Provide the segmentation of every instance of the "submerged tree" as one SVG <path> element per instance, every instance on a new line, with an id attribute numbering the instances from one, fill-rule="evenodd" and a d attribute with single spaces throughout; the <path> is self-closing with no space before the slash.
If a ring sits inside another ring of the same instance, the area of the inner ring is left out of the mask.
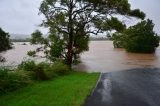
<path id="1" fill-rule="evenodd" d="M 92 34 L 96 35 L 103 32 L 112 30 L 121 31 L 125 28 L 125 24 L 120 21 L 116 18 L 116 14 L 117 15 L 131 16 L 139 18 L 144 19 L 145 15 L 144 13 L 137 9 L 136 10 L 132 10 L 130 9 L 130 5 L 127 0 L 43 0 L 40 7 L 40 12 L 44 15 L 46 19 L 44 20 L 42 25 L 49 28 L 49 40 L 47 44 L 50 49 L 46 52 L 49 57 L 53 60 L 57 59 L 58 58 L 64 59 L 66 63 L 70 66 L 73 62 L 79 58 L 79 54 L 89 49 L 88 46 L 89 36 Z"/>
<path id="2" fill-rule="evenodd" d="M 11 49 L 11 43 L 9 37 L 10 37 L 9 34 L 4 31 L 0 28 L 0 52 L 5 51 L 9 49 Z M 0 62 L 4 62 L 5 60 L 5 58 L 1 56 L 0 57 Z"/>
<path id="3" fill-rule="evenodd" d="M 159 45 L 159 40 L 157 34 L 153 31 L 154 25 L 151 20 L 147 19 L 149 20 L 147 20 L 140 22 L 137 24 L 133 26 L 132 26 L 125 30 L 121 33 L 116 33 L 113 35 L 114 43 L 114 47 L 119 48 L 124 48 L 129 52 L 147 53 L 151 53 L 155 52 L 156 47 L 160 46 Z"/>
<path id="4" fill-rule="evenodd" d="M 149 20 L 143 21 L 141 22 L 136 25 L 131 27 L 124 32 L 124 33 L 126 37 L 124 48 L 128 51 L 131 52 L 149 53 L 151 53 L 155 52 L 156 47 L 160 46 L 159 45 L 159 42 L 157 34 L 153 31 L 154 25 L 152 21 L 148 19 Z"/>
<path id="5" fill-rule="evenodd" d="M 10 37 L 9 34 L 4 31 L 0 28 L 0 52 L 5 51 L 11 48 L 11 43 L 9 37 Z"/>
<path id="6" fill-rule="evenodd" d="M 31 34 L 30 44 L 31 43 L 32 44 L 36 44 L 43 43 L 43 39 L 45 39 L 41 36 L 44 35 L 38 30 L 37 30 Z"/>

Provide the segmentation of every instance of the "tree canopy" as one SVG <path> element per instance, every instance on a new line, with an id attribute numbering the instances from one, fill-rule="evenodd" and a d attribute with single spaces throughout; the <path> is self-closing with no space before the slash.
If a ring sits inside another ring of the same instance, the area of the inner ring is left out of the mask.
<path id="1" fill-rule="evenodd" d="M 120 31 L 124 30 L 126 26 L 125 23 L 121 22 L 115 15 L 120 15 L 132 17 L 136 17 L 141 19 L 145 19 L 145 14 L 138 9 L 132 10 L 130 9 L 130 5 L 127 0 L 43 0 L 40 6 L 40 13 L 44 15 L 45 16 L 45 20 L 43 20 L 42 26 L 48 27 L 49 29 L 49 39 L 48 39 L 50 43 L 47 44 L 50 49 L 50 51 L 46 52 L 48 56 L 52 58 L 52 60 L 59 59 L 64 59 L 66 63 L 70 66 L 75 61 L 79 58 L 79 54 L 89 49 L 88 44 L 90 35 L 97 35 L 106 31 L 117 30 L 115 31 Z"/>
<path id="2" fill-rule="evenodd" d="M 0 28 L 0 52 L 5 51 L 11 48 L 11 43 L 9 37 L 10 37 L 9 34 L 2 30 L 2 28 Z M 0 62 L 5 62 L 6 61 L 4 57 L 0 56 Z"/>
<path id="3" fill-rule="evenodd" d="M 31 36 L 30 43 L 33 44 L 43 43 L 43 39 L 42 35 L 44 35 L 38 30 L 37 30 L 31 34 Z"/>
<path id="4" fill-rule="evenodd" d="M 148 19 L 138 23 L 138 24 L 135 25 L 130 27 L 121 33 L 116 34 L 113 36 L 114 40 L 114 46 L 116 47 L 120 47 L 124 48 L 129 52 L 147 53 L 151 53 L 155 52 L 156 47 L 160 46 L 159 45 L 159 40 L 157 34 L 153 31 L 154 25 L 152 21 Z"/>
<path id="5" fill-rule="evenodd" d="M 11 43 L 9 37 L 10 37 L 9 34 L 4 31 L 0 28 L 0 52 L 5 51 L 11 48 Z"/>

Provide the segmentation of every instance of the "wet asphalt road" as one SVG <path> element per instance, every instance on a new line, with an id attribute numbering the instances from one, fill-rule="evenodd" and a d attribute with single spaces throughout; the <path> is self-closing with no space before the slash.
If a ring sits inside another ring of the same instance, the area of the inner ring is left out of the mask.
<path id="1" fill-rule="evenodd" d="M 146 69 L 133 69 L 124 71 L 108 73 L 105 73 L 101 75 L 99 82 L 95 90 L 91 95 L 86 101 L 85 106 L 160 106 L 160 69 L 156 68 L 150 68 Z"/>

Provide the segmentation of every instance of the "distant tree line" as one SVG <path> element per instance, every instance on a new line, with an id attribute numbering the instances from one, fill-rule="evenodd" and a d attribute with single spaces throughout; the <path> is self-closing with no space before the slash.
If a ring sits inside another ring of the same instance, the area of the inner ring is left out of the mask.
<path id="1" fill-rule="evenodd" d="M 11 42 L 30 42 L 30 38 L 22 39 L 17 39 L 19 38 L 15 39 L 11 39 Z"/>

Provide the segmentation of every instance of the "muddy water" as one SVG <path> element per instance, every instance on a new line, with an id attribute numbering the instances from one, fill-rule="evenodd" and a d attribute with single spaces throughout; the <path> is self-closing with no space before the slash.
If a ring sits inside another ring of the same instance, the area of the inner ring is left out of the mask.
<path id="1" fill-rule="evenodd" d="M 111 41 L 91 41 L 89 47 L 90 45 L 90 49 L 89 51 L 84 53 L 81 55 L 81 59 L 82 63 L 81 62 L 78 66 L 74 67 L 79 70 L 85 70 L 89 72 L 105 72 L 118 71 L 126 69 L 139 68 L 152 67 L 160 67 L 160 47 L 158 48 L 155 54 L 142 54 L 128 53 L 124 51 L 126 50 L 120 49 L 114 49 Z M 28 51 L 36 49 L 39 46 L 34 46 L 27 43 L 27 45 L 21 45 L 24 43 L 14 43 L 14 49 L 12 49 L 6 52 L 1 53 L 0 55 L 4 56 L 6 58 L 7 62 L 5 63 L 4 64 L 8 66 L 17 65 L 23 61 L 28 59 L 30 58 L 26 55 Z M 44 61 L 45 59 L 38 58 L 34 58 L 34 60 L 40 61 Z M 3 64 L 1 63 L 0 63 L 1 66 Z"/>
<path id="2" fill-rule="evenodd" d="M 89 72 L 107 72 L 118 71 L 127 69 L 138 68 L 145 68 L 160 67 L 160 47 L 158 48 L 155 54 L 144 54 L 128 53 L 123 49 L 114 49 L 113 45 L 111 41 L 93 41 L 91 42 L 90 43 L 90 49 L 89 51 L 84 53 L 81 55 L 81 59 L 82 63 L 77 66 L 76 65 L 76 69 L 81 70 L 86 70 Z"/>
<path id="3" fill-rule="evenodd" d="M 1 63 L 0 62 L 0 66 L 16 66 L 21 63 L 21 62 L 29 59 L 33 59 L 39 61 L 44 61 L 45 59 L 37 57 L 35 58 L 29 58 L 31 57 L 27 56 L 27 52 L 31 50 L 34 50 L 38 47 L 40 47 L 40 45 L 30 45 L 29 42 L 25 43 L 25 44 L 24 46 L 24 42 L 20 42 L 16 43 L 13 43 L 13 49 L 9 50 L 5 52 L 0 53 L 1 56 L 5 57 L 6 61 L 7 62 Z"/>

